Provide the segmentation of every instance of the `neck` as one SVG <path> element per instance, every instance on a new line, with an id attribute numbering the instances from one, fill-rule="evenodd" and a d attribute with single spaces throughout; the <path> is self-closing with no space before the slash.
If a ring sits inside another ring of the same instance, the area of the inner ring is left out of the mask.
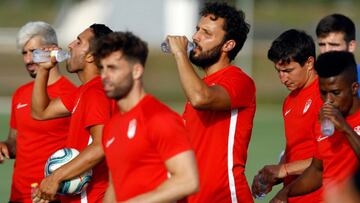
<path id="1" fill-rule="evenodd" d="M 59 70 L 58 66 L 57 66 L 53 68 L 49 71 L 49 77 L 47 85 L 51 85 L 53 84 L 61 78 L 61 74 Z"/>
<path id="2" fill-rule="evenodd" d="M 315 80 L 317 77 L 317 75 L 314 70 L 309 72 L 309 77 L 308 77 L 306 82 L 305 83 L 303 88 L 305 88 L 312 84 Z"/>
<path id="3" fill-rule="evenodd" d="M 142 82 L 138 81 L 134 81 L 134 84 L 132 88 L 128 94 L 124 97 L 117 101 L 117 103 L 121 112 L 124 113 L 128 112 L 129 111 L 137 105 L 143 98 L 146 94 L 145 90 L 143 89 Z"/>
<path id="4" fill-rule="evenodd" d="M 91 63 L 89 63 L 85 65 L 85 67 L 81 70 L 77 72 L 78 77 L 82 84 L 85 84 L 94 78 L 100 75 L 100 72 L 98 68 L 95 64 Z"/>
<path id="5" fill-rule="evenodd" d="M 349 115 L 356 113 L 359 109 L 360 107 L 360 101 L 359 96 L 358 96 L 354 97 L 354 99 L 353 104 L 349 112 Z"/>
<path id="6" fill-rule="evenodd" d="M 212 65 L 208 67 L 204 68 L 205 73 L 205 77 L 206 76 L 210 75 L 220 70 L 229 66 L 230 64 L 231 66 L 230 60 L 227 55 L 223 54 L 222 54 L 220 58 L 217 62 Z"/>

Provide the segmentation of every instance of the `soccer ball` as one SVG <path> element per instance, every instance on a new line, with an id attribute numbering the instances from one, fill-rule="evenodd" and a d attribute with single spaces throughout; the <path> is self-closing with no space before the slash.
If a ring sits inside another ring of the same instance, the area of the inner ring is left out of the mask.
<path id="1" fill-rule="evenodd" d="M 57 192 L 58 194 L 67 195 L 74 195 L 79 194 L 85 190 L 92 176 L 92 170 L 90 169 L 91 170 L 87 171 L 80 175 L 70 180 L 63 181 L 60 185 L 58 190 Z M 63 165 L 67 163 L 76 157 L 79 153 L 80 152 L 75 149 L 71 148 L 64 148 L 57 151 L 50 156 L 47 161 L 45 167 L 44 171 L 45 173 L 45 177 L 49 176 L 51 173 Z"/>

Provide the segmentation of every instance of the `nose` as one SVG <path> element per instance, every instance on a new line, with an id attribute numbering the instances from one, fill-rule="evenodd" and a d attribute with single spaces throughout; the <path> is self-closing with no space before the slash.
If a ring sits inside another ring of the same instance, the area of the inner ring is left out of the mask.
<path id="1" fill-rule="evenodd" d="M 73 44 L 76 42 L 74 41 L 73 41 L 68 44 L 68 48 L 70 51 L 73 47 Z"/>
<path id="2" fill-rule="evenodd" d="M 23 59 L 26 64 L 33 62 L 32 61 L 32 52 L 28 51 L 27 53 L 23 55 Z"/>
<path id="3" fill-rule="evenodd" d="M 200 41 L 200 38 L 198 33 L 200 32 L 198 31 L 197 31 L 193 34 L 192 38 L 195 43 L 196 41 L 196 43 Z"/>
<path id="4" fill-rule="evenodd" d="M 325 98 L 325 100 L 326 98 L 325 103 L 333 104 L 334 100 L 333 95 L 331 93 L 327 93 Z"/>
<path id="5" fill-rule="evenodd" d="M 281 71 L 279 71 L 279 76 L 280 80 L 284 85 L 286 83 L 288 78 L 287 79 L 287 74 Z"/>

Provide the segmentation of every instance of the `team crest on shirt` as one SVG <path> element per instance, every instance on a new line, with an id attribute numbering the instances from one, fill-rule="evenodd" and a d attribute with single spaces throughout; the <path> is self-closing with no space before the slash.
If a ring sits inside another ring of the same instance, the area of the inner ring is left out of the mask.
<path id="1" fill-rule="evenodd" d="M 360 126 L 356 126 L 355 128 L 354 126 L 354 130 L 360 137 Z"/>
<path id="2" fill-rule="evenodd" d="M 312 103 L 312 101 L 310 98 L 308 101 L 307 99 L 307 103 L 306 101 L 303 111 L 303 114 L 305 114 L 308 110 L 310 107 Z"/>
<path id="3" fill-rule="evenodd" d="M 135 136 L 137 124 L 137 120 L 136 119 L 132 119 L 129 123 L 127 134 L 128 138 L 131 139 Z"/>

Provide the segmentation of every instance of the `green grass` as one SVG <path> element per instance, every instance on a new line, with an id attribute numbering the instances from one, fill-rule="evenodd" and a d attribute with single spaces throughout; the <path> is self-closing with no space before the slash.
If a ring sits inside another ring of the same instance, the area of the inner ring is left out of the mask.
<path id="1" fill-rule="evenodd" d="M 276 163 L 280 152 L 284 147 L 283 131 L 281 115 L 281 105 L 263 104 L 258 104 L 254 122 L 253 132 L 248 151 L 248 160 L 246 168 L 246 175 L 251 186 L 253 176 L 266 164 Z M 13 161 L 6 161 L 5 164 L 0 165 L 0 172 L 1 176 L 0 187 L 0 202 L 7 202 L 9 196 L 11 184 Z M 6 139 L 8 128 L 9 115 L 0 114 L 0 122 L 1 126 L 0 133 L 0 140 Z M 183 109 L 183 103 L 167 103 L 176 111 L 181 113 Z M 262 200 L 257 200 L 254 202 L 267 202 L 276 194 L 275 192 L 279 189 L 275 189 Z"/>

